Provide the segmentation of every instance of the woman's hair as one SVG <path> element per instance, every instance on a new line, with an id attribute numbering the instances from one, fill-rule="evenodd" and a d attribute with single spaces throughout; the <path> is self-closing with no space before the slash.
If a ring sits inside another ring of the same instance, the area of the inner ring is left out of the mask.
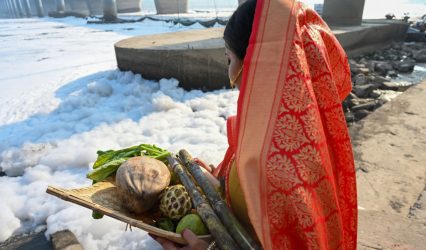
<path id="1" fill-rule="evenodd" d="M 249 41 L 252 29 L 256 4 L 256 0 L 248 0 L 240 5 L 230 18 L 226 26 L 224 33 L 224 38 L 227 48 L 234 52 L 239 59 L 243 60 L 245 56 Z"/>

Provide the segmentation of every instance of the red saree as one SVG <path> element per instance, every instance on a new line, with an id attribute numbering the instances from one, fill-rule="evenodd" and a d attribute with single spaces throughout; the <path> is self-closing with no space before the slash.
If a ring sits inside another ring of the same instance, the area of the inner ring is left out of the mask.
<path id="1" fill-rule="evenodd" d="M 228 135 L 229 147 L 224 160 L 214 173 L 218 176 L 223 176 L 228 183 L 231 160 L 235 159 L 239 179 L 246 203 L 250 221 L 264 249 L 356 249 L 357 217 L 357 208 L 355 174 L 351 144 L 342 109 L 341 103 L 351 90 L 351 79 L 346 54 L 328 27 L 316 13 L 295 0 L 257 0 L 253 29 L 244 63 L 244 69 L 239 98 L 237 115 L 228 119 Z"/>

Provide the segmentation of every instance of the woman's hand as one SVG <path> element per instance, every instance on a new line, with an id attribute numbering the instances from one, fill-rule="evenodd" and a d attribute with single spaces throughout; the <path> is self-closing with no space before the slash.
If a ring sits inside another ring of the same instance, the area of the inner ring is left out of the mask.
<path id="1" fill-rule="evenodd" d="M 205 241 L 198 238 L 193 232 L 188 229 L 185 229 L 182 233 L 183 238 L 188 242 L 188 245 L 182 246 L 180 246 L 177 244 L 164 238 L 158 237 L 150 234 L 151 237 L 159 243 L 161 244 L 164 249 L 165 250 L 205 250 L 207 249 L 209 244 Z"/>

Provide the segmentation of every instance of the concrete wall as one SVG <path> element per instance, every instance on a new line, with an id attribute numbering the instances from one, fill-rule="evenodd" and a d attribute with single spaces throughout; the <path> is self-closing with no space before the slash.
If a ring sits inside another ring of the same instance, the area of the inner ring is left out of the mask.
<path id="1" fill-rule="evenodd" d="M 68 11 L 78 13 L 84 15 L 103 15 L 103 0 L 64 0 L 64 9 L 58 8 L 58 0 L 0 0 L 0 17 L 30 17 L 47 15 L 49 12 L 64 11 Z M 137 12 L 141 11 L 141 0 L 118 0 L 116 4 L 118 13 L 122 13 Z M 42 9 L 38 8 L 41 4 Z"/>
<path id="2" fill-rule="evenodd" d="M 32 17 L 37 16 L 37 12 L 35 2 L 35 0 L 28 0 L 30 8 L 31 15 Z"/>
<path id="3" fill-rule="evenodd" d="M 102 15 L 103 13 L 103 0 L 87 0 L 89 9 L 91 15 Z"/>
<path id="4" fill-rule="evenodd" d="M 362 24 L 364 26 L 352 27 L 341 30 L 334 30 L 335 35 L 349 56 L 353 56 L 360 55 L 367 52 L 371 52 L 382 48 L 394 41 L 404 41 L 408 27 L 408 23 L 397 21 L 373 20 L 369 21 L 367 20 Z"/>
<path id="5" fill-rule="evenodd" d="M 187 13 L 188 11 L 188 0 L 155 0 L 155 4 L 157 12 L 157 14 L 170 14 L 183 13 Z"/>
<path id="6" fill-rule="evenodd" d="M 360 25 L 362 21 L 362 17 L 364 8 L 365 0 L 324 0 L 323 12 L 322 16 L 325 21 L 330 25 L 335 26 L 353 26 Z"/>
<path id="7" fill-rule="evenodd" d="M 31 17 L 32 15 L 31 8 L 29 2 L 29 0 L 20 0 L 22 8 L 23 8 L 24 15 L 27 17 Z"/>
<path id="8" fill-rule="evenodd" d="M 122 70 L 130 70 L 134 72 L 142 74 L 145 78 L 158 80 L 162 78 L 175 78 L 179 80 L 182 87 L 186 89 L 202 89 L 209 90 L 224 87 L 224 83 L 228 83 L 227 74 L 227 62 L 224 53 L 224 42 L 222 38 L 223 29 L 207 29 L 205 30 L 180 32 L 131 38 L 123 40 L 115 44 L 115 49 L 118 67 Z"/>
<path id="9" fill-rule="evenodd" d="M 22 17 L 21 14 L 21 13 L 19 9 L 18 4 L 16 0 L 10 0 L 10 2 L 13 7 L 15 13 L 15 17 L 18 18 Z"/>
<path id="10" fill-rule="evenodd" d="M 85 15 L 89 15 L 89 8 L 87 4 L 86 0 L 71 0 L 70 3 L 71 11 L 77 13 Z"/>
<path id="11" fill-rule="evenodd" d="M 117 9 L 118 13 L 122 13 L 137 12 L 141 11 L 141 0 L 117 0 Z"/>
<path id="12" fill-rule="evenodd" d="M 218 89 L 228 86 L 229 82 L 227 75 L 227 63 L 224 54 L 223 27 L 207 29 L 137 37 L 123 40 L 115 44 L 115 49 L 118 67 L 122 70 L 128 70 L 142 74 L 144 78 L 158 80 L 165 77 L 178 79 L 182 87 L 186 89 L 203 89 L 207 90 Z M 393 21 L 383 22 L 367 22 L 360 26 L 333 30 L 337 38 L 349 55 L 357 55 L 361 53 L 370 52 L 382 48 L 392 41 L 399 41 L 404 39 L 408 27 L 407 23 Z"/>
<path id="13" fill-rule="evenodd" d="M 58 10 L 57 9 L 56 1 L 54 0 L 42 0 L 42 1 L 44 12 L 46 15 L 50 12 Z"/>

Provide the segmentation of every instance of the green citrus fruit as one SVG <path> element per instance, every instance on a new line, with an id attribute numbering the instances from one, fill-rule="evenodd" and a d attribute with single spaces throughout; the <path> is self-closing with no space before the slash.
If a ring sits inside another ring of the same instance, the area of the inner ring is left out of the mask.
<path id="1" fill-rule="evenodd" d="M 206 227 L 202 221 L 200 216 L 197 214 L 189 214 L 185 216 L 179 221 L 179 222 L 176 228 L 176 233 L 177 233 L 181 234 L 184 229 L 190 229 L 194 234 L 199 235 L 205 235 L 209 233 L 208 229 Z"/>

